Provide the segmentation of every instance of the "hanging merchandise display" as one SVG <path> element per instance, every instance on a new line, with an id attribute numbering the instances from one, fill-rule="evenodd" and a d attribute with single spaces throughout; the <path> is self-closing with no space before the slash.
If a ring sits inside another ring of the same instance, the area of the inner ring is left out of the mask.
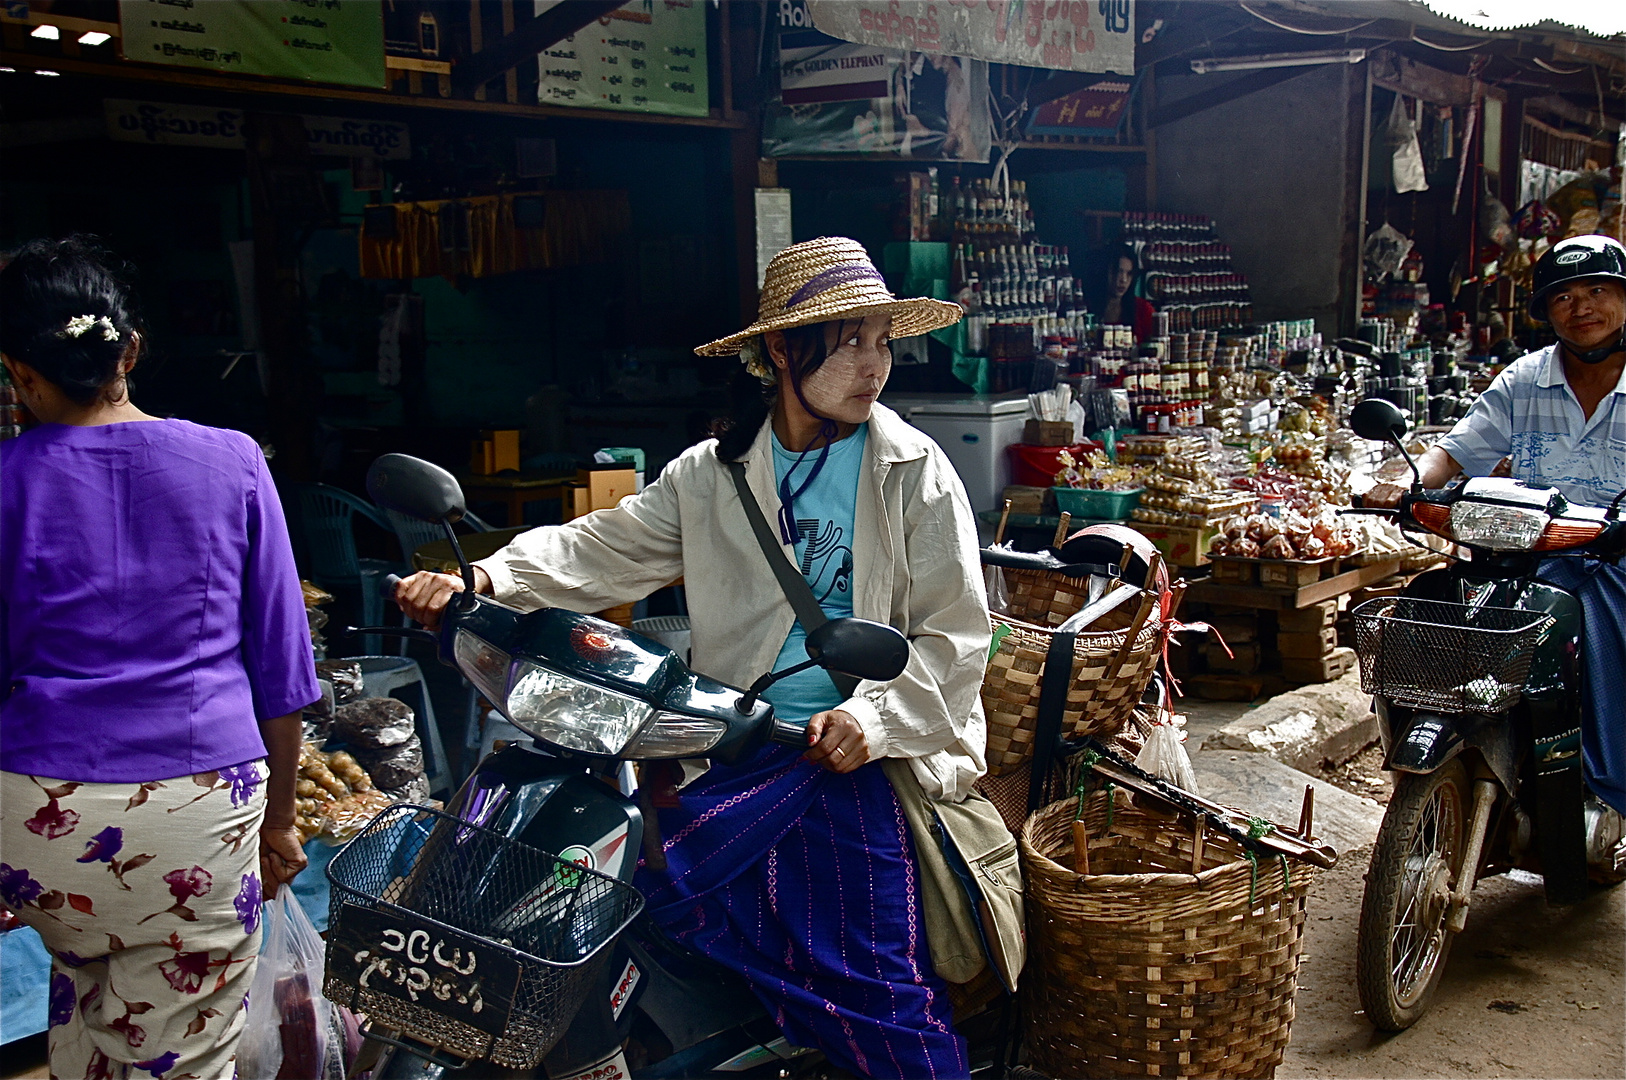
<path id="1" fill-rule="evenodd" d="M 545 269 L 609 261 L 612 241 L 631 230 L 631 212 L 626 191 L 569 191 L 481 197 L 459 200 L 374 205 L 366 208 L 359 241 L 361 277 L 397 279 L 433 276 L 482 278 L 525 269 Z"/>
<path id="2" fill-rule="evenodd" d="M 1426 171 L 1416 125 L 1406 111 L 1403 96 L 1396 94 L 1384 131 L 1384 138 L 1392 153 L 1392 175 L 1395 192 L 1400 193 L 1428 190 Z"/>

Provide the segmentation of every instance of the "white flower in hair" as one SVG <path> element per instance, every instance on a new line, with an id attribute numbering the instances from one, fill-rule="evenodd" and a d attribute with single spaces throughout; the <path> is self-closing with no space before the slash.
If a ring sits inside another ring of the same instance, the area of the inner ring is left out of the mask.
<path id="1" fill-rule="evenodd" d="M 70 318 L 62 331 L 58 333 L 58 337 L 76 339 L 82 337 L 86 332 L 95 327 L 100 327 L 102 340 L 111 342 L 119 340 L 120 335 L 110 318 L 103 316 L 98 317 L 86 314 Z"/>
<path id="2" fill-rule="evenodd" d="M 767 383 L 775 381 L 775 373 L 762 354 L 760 338 L 753 338 L 742 344 L 739 355 L 748 372 Z"/>

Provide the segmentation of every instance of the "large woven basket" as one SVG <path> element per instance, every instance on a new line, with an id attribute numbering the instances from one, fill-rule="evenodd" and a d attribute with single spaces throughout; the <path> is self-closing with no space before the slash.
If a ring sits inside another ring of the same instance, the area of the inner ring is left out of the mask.
<path id="1" fill-rule="evenodd" d="M 1198 873 L 1192 872 L 1194 824 L 1190 819 L 1142 809 L 1122 790 L 1089 795 L 1083 817 L 1089 833 L 1089 875 L 1071 870 L 1077 798 L 1052 803 L 1027 819 L 1020 840 L 1027 899 L 1030 962 L 1022 981 L 1034 1067 L 1049 1076 L 1272 1078 L 1289 1040 L 1311 867 L 1263 858 L 1256 865 L 1245 858 L 1243 846 L 1221 832 L 1207 831 Z M 1108 827 L 1108 797 L 1116 798 Z"/>
<path id="2" fill-rule="evenodd" d="M 1007 612 L 1011 617 L 1041 626 L 1056 627 L 1087 604 L 1089 577 L 1071 577 L 1054 571 L 1006 567 L 1001 569 L 1006 585 Z M 1122 629 L 1128 626 L 1135 609 L 1130 603 L 1104 615 L 1093 625 L 1099 629 Z"/>
<path id="3" fill-rule="evenodd" d="M 1155 611 L 1141 626 L 1128 650 L 1124 648 L 1129 628 L 1083 631 L 1075 640 L 1072 670 L 1064 707 L 1061 734 L 1069 738 L 1113 734 L 1128 720 L 1155 671 L 1165 634 L 1165 625 Z M 999 776 L 1022 766 L 1031 758 L 1036 731 L 1042 676 L 1054 630 L 1000 614 L 991 615 L 996 634 L 1004 633 L 985 670 L 981 696 L 987 720 L 987 757 L 990 774 Z"/>

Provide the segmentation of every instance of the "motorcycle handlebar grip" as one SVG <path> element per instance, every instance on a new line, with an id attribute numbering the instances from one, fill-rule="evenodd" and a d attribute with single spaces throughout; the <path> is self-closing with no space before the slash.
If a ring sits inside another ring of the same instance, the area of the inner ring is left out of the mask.
<path id="1" fill-rule="evenodd" d="M 772 725 L 769 736 L 771 742 L 803 749 L 807 748 L 807 726 L 805 722 L 785 721 L 776 716 L 772 719 Z"/>
<path id="2" fill-rule="evenodd" d="M 398 575 L 391 573 L 381 579 L 378 587 L 380 595 L 386 600 L 393 599 L 397 586 L 404 580 Z"/>

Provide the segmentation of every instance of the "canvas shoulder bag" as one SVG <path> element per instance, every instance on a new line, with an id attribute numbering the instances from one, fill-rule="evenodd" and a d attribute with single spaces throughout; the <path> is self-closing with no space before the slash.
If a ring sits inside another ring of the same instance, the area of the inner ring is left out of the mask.
<path id="1" fill-rule="evenodd" d="M 994 805 L 977 791 L 960 802 L 934 801 L 927 796 L 905 759 L 886 758 L 881 763 L 911 827 L 921 879 L 922 909 L 934 970 L 949 983 L 966 983 L 982 972 L 991 960 L 1005 988 L 1014 992 L 1025 960 L 1025 929 L 1020 866 L 1016 842 Z M 733 461 L 727 465 L 752 530 L 781 588 L 807 633 L 829 621 L 800 572 L 786 560 L 748 483 L 743 463 Z M 858 681 L 849 676 L 831 671 L 827 672 L 841 695 L 851 697 Z"/>

